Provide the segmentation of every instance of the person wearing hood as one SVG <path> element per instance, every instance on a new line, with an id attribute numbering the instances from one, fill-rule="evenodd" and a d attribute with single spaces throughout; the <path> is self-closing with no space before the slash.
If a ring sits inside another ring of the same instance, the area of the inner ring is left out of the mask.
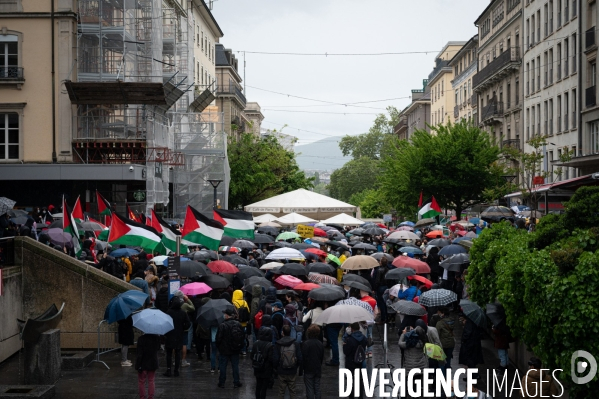
<path id="1" fill-rule="evenodd" d="M 259 306 L 260 310 L 262 310 L 264 314 L 272 314 L 272 305 L 277 301 L 276 292 L 276 287 L 269 287 L 266 291 L 265 297 L 260 302 Z M 266 306 L 269 305 L 271 306 Z M 270 307 L 270 312 L 269 310 Z"/>
<path id="2" fill-rule="evenodd" d="M 154 303 L 154 307 L 166 313 L 168 312 L 169 303 L 169 299 L 168 282 L 163 280 L 157 293 L 156 298 Z"/>
<path id="3" fill-rule="evenodd" d="M 163 376 L 171 377 L 172 355 L 173 350 L 175 353 L 174 376 L 179 377 L 179 369 L 181 358 L 181 351 L 183 344 L 183 339 L 184 331 L 188 329 L 190 325 L 190 322 L 187 313 L 181 309 L 183 303 L 181 299 L 175 296 L 171 302 L 171 304 L 167 313 L 172 318 L 174 329 L 169 331 L 165 335 L 166 359 L 167 369 Z"/>
<path id="4" fill-rule="evenodd" d="M 276 342 L 273 358 L 273 363 L 277 369 L 277 373 L 279 378 L 279 397 L 284 399 L 286 390 L 289 390 L 289 395 L 290 399 L 296 399 L 296 377 L 299 367 L 299 375 L 303 375 L 302 364 L 302 353 L 299 345 L 294 338 L 291 337 L 291 330 L 290 326 L 286 325 L 282 327 L 282 338 Z"/>
<path id="5" fill-rule="evenodd" d="M 431 281 L 434 283 L 438 283 L 440 275 L 442 274 L 442 269 L 440 265 L 440 259 L 438 253 L 440 248 L 436 247 L 432 247 L 429 252 L 426 258 L 426 262 L 429 266 L 431 270 Z"/>
<path id="6" fill-rule="evenodd" d="M 226 291 L 220 294 L 219 299 L 224 299 L 228 301 L 229 303 L 233 304 L 232 298 L 230 293 Z"/>
<path id="7" fill-rule="evenodd" d="M 232 302 L 236 309 L 238 315 L 238 319 L 247 337 L 248 334 L 248 322 L 250 318 L 250 308 L 248 304 L 244 299 L 243 291 L 239 290 L 235 290 L 233 293 Z M 247 339 L 244 340 L 241 352 L 241 356 L 246 356 L 247 352 Z"/>
<path id="8" fill-rule="evenodd" d="M 272 330 L 268 327 L 261 327 L 256 335 L 258 339 L 254 344 L 251 351 L 252 364 L 254 369 L 254 375 L 256 379 L 255 396 L 256 399 L 265 399 L 267 390 L 273 373 L 273 358 L 274 346 L 272 342 Z"/>
<path id="9" fill-rule="evenodd" d="M 408 328 L 404 329 L 399 341 L 399 347 L 403 350 L 402 367 L 405 369 L 406 375 L 413 369 L 418 369 L 422 370 L 428 366 L 428 358 L 423 349 L 426 343 L 428 343 L 427 333 L 420 326 L 416 326 L 414 329 Z"/>
<path id="10" fill-rule="evenodd" d="M 360 326 L 358 322 L 350 324 L 350 333 L 345 335 L 343 341 L 343 352 L 345 356 L 345 368 L 349 370 L 353 376 L 355 369 L 363 368 L 366 355 L 367 340 L 360 330 Z M 352 391 L 348 397 L 354 397 L 354 389 L 352 386 Z M 362 358 L 361 362 L 355 362 L 356 358 Z M 355 355 L 358 351 L 362 354 L 359 356 Z M 360 394 L 362 391 L 360 388 Z"/>
<path id="11" fill-rule="evenodd" d="M 273 344 L 280 338 L 276 329 L 272 324 L 272 315 L 268 315 L 264 314 L 262 318 L 262 325 L 261 330 L 263 326 L 264 327 L 269 328 L 271 331 L 271 340 Z"/>
<path id="12" fill-rule="evenodd" d="M 148 295 L 148 297 L 145 302 L 146 306 L 150 306 L 150 292 L 148 284 L 144 279 L 144 275 L 143 271 L 138 271 L 134 276 L 129 282 L 130 284 L 135 286 L 141 290 L 143 292 Z"/>

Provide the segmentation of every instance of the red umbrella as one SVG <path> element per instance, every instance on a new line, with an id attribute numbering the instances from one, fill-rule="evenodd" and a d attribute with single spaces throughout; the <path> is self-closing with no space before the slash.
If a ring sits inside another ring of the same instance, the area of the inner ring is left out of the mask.
<path id="1" fill-rule="evenodd" d="M 435 231 L 432 231 L 427 234 L 426 233 L 426 237 L 431 238 L 437 238 L 437 236 L 443 237 L 444 236 L 443 231 L 437 230 L 433 230 Z"/>
<path id="2" fill-rule="evenodd" d="M 213 261 L 209 263 L 208 264 L 208 268 L 214 273 L 225 273 L 234 274 L 239 272 L 239 270 L 236 266 L 226 261 L 221 260 L 217 261 Z"/>
<path id="3" fill-rule="evenodd" d="M 323 237 L 327 237 L 327 235 L 325 231 L 319 228 L 314 228 L 314 235 L 316 236 Z"/>
<path id="4" fill-rule="evenodd" d="M 317 284 L 313 283 L 302 283 L 292 288 L 295 290 L 311 291 L 312 289 L 321 288 L 321 286 Z"/>
<path id="5" fill-rule="evenodd" d="M 387 227 L 387 226 L 381 223 L 377 223 L 377 227 L 378 226 L 381 228 L 386 229 Z"/>
<path id="6" fill-rule="evenodd" d="M 456 233 L 456 234 L 462 237 L 466 235 L 467 233 L 466 231 L 462 230 L 461 230 Z"/>
<path id="7" fill-rule="evenodd" d="M 318 256 L 322 256 L 326 257 L 328 254 L 325 252 L 319 249 L 315 248 L 310 248 L 305 250 L 305 251 L 316 255 Z"/>
<path id="8" fill-rule="evenodd" d="M 410 280 L 416 280 L 425 284 L 425 286 L 429 289 L 432 287 L 433 283 L 432 281 L 422 276 L 418 275 L 413 275 L 415 276 L 408 276 L 407 278 Z"/>
<path id="9" fill-rule="evenodd" d="M 392 265 L 398 268 L 411 268 L 415 270 L 419 274 L 427 274 L 431 272 L 431 270 L 427 263 L 405 256 L 399 256 L 392 261 Z"/>
<path id="10" fill-rule="evenodd" d="M 452 231 L 455 231 L 456 229 L 461 230 L 465 230 L 465 227 L 462 225 L 458 223 L 452 223 L 451 226 L 452 227 Z"/>

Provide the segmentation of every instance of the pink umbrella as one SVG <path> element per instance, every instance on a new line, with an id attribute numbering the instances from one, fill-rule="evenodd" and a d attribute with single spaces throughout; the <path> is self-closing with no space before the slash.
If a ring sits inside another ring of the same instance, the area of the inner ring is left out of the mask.
<path id="1" fill-rule="evenodd" d="M 185 285 L 180 288 L 180 291 L 184 293 L 185 295 L 192 296 L 205 294 L 211 291 L 213 289 L 207 285 L 207 284 L 199 282 L 193 282 L 195 283 L 190 283 Z"/>
<path id="2" fill-rule="evenodd" d="M 295 277 L 288 275 L 282 275 L 275 279 L 275 282 L 279 283 L 280 285 L 292 288 L 302 283 L 302 280 L 299 279 Z"/>
<path id="3" fill-rule="evenodd" d="M 408 226 L 401 226 L 396 230 L 399 231 L 414 231 L 414 229 L 412 227 Z"/>

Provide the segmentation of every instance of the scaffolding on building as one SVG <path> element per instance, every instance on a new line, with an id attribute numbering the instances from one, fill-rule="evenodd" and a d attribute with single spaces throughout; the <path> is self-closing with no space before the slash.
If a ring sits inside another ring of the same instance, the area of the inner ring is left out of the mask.
<path id="1" fill-rule="evenodd" d="M 172 190 L 175 201 L 173 214 L 178 215 L 181 201 L 189 199 L 190 203 L 205 211 L 207 206 L 200 199 L 213 193 L 212 187 L 195 183 L 196 178 L 206 179 L 205 172 L 221 176 L 228 191 L 228 167 L 222 118 L 212 113 L 199 114 L 187 112 L 193 100 L 193 61 L 189 55 L 192 51 L 193 41 L 188 33 L 193 31 L 193 21 L 188 20 L 186 12 L 176 0 L 78 0 L 77 70 L 78 82 L 105 82 L 158 83 L 164 85 L 165 101 L 163 105 L 147 104 L 127 104 L 120 100 L 112 104 L 79 103 L 74 118 L 73 148 L 75 162 L 104 164 L 117 163 L 146 164 L 146 212 L 157 204 L 169 205 Z M 226 191 L 221 201 L 226 205 Z M 178 177 L 171 183 L 171 175 Z"/>

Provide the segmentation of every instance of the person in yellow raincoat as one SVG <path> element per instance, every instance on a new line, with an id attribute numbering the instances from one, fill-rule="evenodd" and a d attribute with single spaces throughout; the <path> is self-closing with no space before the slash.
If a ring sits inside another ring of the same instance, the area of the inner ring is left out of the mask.
<path id="1" fill-rule="evenodd" d="M 250 317 L 250 308 L 248 304 L 244 299 L 243 291 L 239 290 L 235 290 L 232 297 L 232 301 L 237 311 L 238 319 L 247 336 L 249 333 L 248 328 L 248 324 Z M 247 343 L 248 345 L 247 339 L 245 339 L 243 345 L 240 355 L 245 356 L 247 353 Z"/>

